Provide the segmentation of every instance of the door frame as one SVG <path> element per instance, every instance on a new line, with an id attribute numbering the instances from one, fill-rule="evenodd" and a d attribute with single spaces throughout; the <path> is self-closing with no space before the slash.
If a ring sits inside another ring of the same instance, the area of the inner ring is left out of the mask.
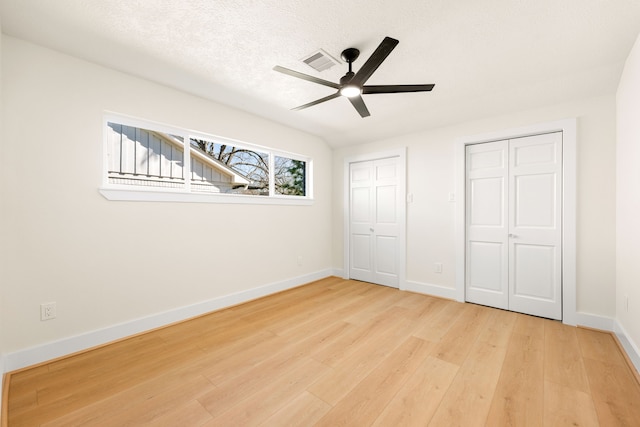
<path id="1" fill-rule="evenodd" d="M 575 326 L 577 322 L 576 307 L 576 187 L 577 181 L 576 168 L 577 154 L 576 150 L 577 138 L 577 121 L 574 117 L 570 119 L 541 123 L 519 128 L 507 129 L 489 133 L 468 136 L 457 139 L 455 148 L 456 176 L 456 191 L 458 200 L 455 211 L 456 267 L 456 301 L 465 302 L 465 294 L 466 270 L 465 266 L 466 250 L 466 206 L 465 189 L 466 175 L 465 152 L 468 145 L 561 131 L 563 142 L 563 159 L 562 163 L 563 173 L 562 192 L 563 190 L 562 211 L 562 322 L 569 325 Z"/>
<path id="2" fill-rule="evenodd" d="M 401 148 L 378 152 L 356 155 L 345 158 L 343 164 L 343 206 L 344 210 L 343 221 L 343 278 L 349 280 L 350 262 L 350 165 L 353 163 L 378 160 L 397 157 L 399 160 L 399 173 L 398 190 L 402 196 L 398 208 L 399 229 L 398 236 L 398 258 L 399 262 L 398 269 L 398 284 L 400 290 L 406 290 L 406 193 L 406 146 Z"/>

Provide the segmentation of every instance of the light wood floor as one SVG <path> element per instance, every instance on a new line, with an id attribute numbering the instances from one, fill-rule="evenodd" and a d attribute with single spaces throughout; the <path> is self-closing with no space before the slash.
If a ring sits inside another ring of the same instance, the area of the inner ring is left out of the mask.
<path id="1" fill-rule="evenodd" d="M 640 426 L 640 388 L 611 334 L 566 326 L 554 321 L 468 304 L 464 304 L 359 282 L 330 278 L 312 284 L 10 375 L 8 426 L 113 426 L 136 425 L 173 426 L 505 426 Z"/>

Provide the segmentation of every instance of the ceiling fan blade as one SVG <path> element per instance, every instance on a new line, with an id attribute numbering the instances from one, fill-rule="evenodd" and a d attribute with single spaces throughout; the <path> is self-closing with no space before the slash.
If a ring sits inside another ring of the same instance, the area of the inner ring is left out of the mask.
<path id="1" fill-rule="evenodd" d="M 340 92 L 337 92 L 333 94 L 328 96 L 311 102 L 292 109 L 294 111 L 296 111 L 304 109 L 321 103 L 338 97 L 340 96 Z"/>
<path id="2" fill-rule="evenodd" d="M 331 87 L 338 90 L 340 86 L 336 83 L 325 80 L 318 78 L 292 70 L 280 66 L 276 66 L 272 69 L 279 72 L 285 74 L 305 80 L 326 86 Z"/>
<path id="3" fill-rule="evenodd" d="M 363 85 L 371 76 L 392 51 L 400 41 L 386 36 L 385 38 L 354 76 L 351 82 L 357 85 Z"/>
<path id="4" fill-rule="evenodd" d="M 371 85 L 363 86 L 362 90 L 362 94 L 394 93 L 411 92 L 421 92 L 430 91 L 434 88 L 435 84 L 418 84 L 416 85 Z"/>
<path id="5" fill-rule="evenodd" d="M 370 116 L 370 113 L 365 104 L 361 96 L 356 96 L 358 97 L 352 97 L 348 98 L 351 103 L 355 108 L 361 116 L 362 118 Z"/>

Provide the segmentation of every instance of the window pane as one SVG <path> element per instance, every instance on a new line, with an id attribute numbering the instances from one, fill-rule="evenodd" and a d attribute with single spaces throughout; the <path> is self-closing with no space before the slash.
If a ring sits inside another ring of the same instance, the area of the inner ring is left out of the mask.
<path id="1" fill-rule="evenodd" d="M 111 184 L 151 188 L 187 189 L 191 192 L 215 194 L 236 194 L 266 196 L 293 196 L 306 197 L 308 193 L 306 177 L 310 162 L 282 156 L 277 156 L 268 148 L 265 152 L 252 149 L 250 144 L 237 146 L 233 143 L 225 143 L 225 139 L 209 136 L 184 138 L 174 134 L 184 132 L 167 128 L 162 131 L 122 124 L 117 118 L 113 121 L 107 121 L 106 133 L 107 153 L 107 181 Z M 187 142 L 190 149 L 185 153 Z"/>
<path id="2" fill-rule="evenodd" d="M 109 156 L 108 175 L 110 183 L 143 186 L 173 188 L 184 188 L 184 145 L 182 137 L 120 124 L 109 122 L 107 127 Z"/>
<path id="3" fill-rule="evenodd" d="M 275 194 L 281 195 L 306 196 L 306 162 L 283 157 L 274 156 L 274 172 Z"/>
<path id="4" fill-rule="evenodd" d="M 269 159 L 268 154 L 235 146 L 199 139 L 191 138 L 192 154 L 192 191 L 217 192 L 269 196 Z"/>

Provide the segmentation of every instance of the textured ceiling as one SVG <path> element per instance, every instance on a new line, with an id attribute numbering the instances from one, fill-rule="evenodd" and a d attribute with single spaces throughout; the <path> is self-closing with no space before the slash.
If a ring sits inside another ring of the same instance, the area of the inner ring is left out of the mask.
<path id="1" fill-rule="evenodd" d="M 49 0 L 0 0 L 2 32 L 260 115 L 321 137 L 334 147 L 360 143 L 486 116 L 561 102 L 575 98 L 614 93 L 624 61 L 640 30 L 640 0 L 375 0 Z M 346 99 L 340 98 L 297 112 L 289 109 L 333 93 L 332 89 L 274 72 L 272 66 L 279 65 L 336 82 L 346 71 L 346 63 L 318 74 L 300 60 L 321 48 L 337 58 L 347 46 L 361 49 L 361 57 L 353 65 L 356 71 L 386 35 L 401 41 L 367 84 L 397 84 L 436 83 L 433 93 L 364 95 L 371 117 L 361 118 Z"/>

